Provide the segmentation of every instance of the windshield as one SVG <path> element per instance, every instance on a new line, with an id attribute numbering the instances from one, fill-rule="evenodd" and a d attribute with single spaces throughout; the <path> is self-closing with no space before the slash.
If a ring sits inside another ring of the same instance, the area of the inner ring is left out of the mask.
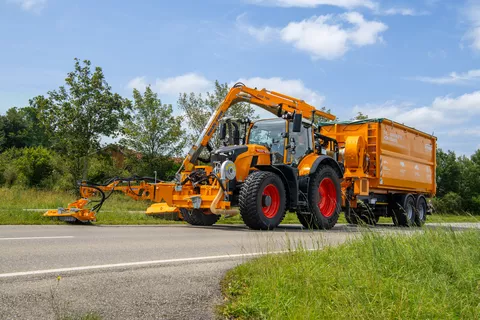
<path id="1" fill-rule="evenodd" d="M 286 130 L 285 120 L 279 120 L 277 119 L 273 120 L 257 121 L 252 127 L 250 131 L 249 138 L 249 144 L 254 144 L 263 145 L 269 148 L 276 145 L 279 146 L 280 144 L 283 149 L 284 142 L 284 138 L 282 138 L 282 135 Z"/>

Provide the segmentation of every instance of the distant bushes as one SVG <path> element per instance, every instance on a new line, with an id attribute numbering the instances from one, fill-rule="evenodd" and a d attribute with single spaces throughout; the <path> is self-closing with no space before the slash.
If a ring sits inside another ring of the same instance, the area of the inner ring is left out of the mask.
<path id="1" fill-rule="evenodd" d="M 0 186 L 26 188 L 41 188 L 57 190 L 74 190 L 75 182 L 70 170 L 74 162 L 58 152 L 42 147 L 27 147 L 25 148 L 11 148 L 6 150 L 0 154 Z M 133 175 L 154 177 L 154 171 L 157 171 L 157 176 L 159 180 L 164 180 L 172 177 L 181 164 L 175 163 L 172 159 L 165 157 L 160 157 L 148 160 L 136 157 L 135 155 L 126 155 L 126 158 L 120 164 L 118 159 L 105 152 L 100 152 L 89 157 L 88 162 L 88 180 L 99 183 L 113 177 L 128 177 Z"/>
<path id="2" fill-rule="evenodd" d="M 0 171 L 1 173 L 0 180 L 4 185 L 9 186 L 18 185 L 28 187 L 36 187 L 44 185 L 48 179 L 53 175 L 55 163 L 51 152 L 43 147 L 28 147 L 23 149 L 11 148 L 0 154 Z"/>

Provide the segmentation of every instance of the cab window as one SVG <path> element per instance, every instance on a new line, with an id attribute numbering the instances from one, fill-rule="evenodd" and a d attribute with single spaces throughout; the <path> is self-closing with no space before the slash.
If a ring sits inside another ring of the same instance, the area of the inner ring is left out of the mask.
<path id="1" fill-rule="evenodd" d="M 269 149 L 272 154 L 272 158 L 273 164 L 278 163 L 283 163 L 285 143 L 285 138 L 282 137 L 282 133 L 284 133 L 286 129 L 286 125 L 285 120 L 280 120 L 276 119 L 274 120 L 264 120 L 255 122 L 251 127 L 248 139 L 248 144 L 256 144 L 265 146 Z"/>
<path id="2" fill-rule="evenodd" d="M 293 125 L 294 124 L 290 123 L 289 128 L 289 134 L 290 144 L 292 144 L 292 137 L 295 144 L 295 152 L 292 152 L 291 148 L 288 149 L 288 153 L 287 158 L 289 162 L 298 164 L 301 159 L 307 154 L 311 152 L 312 148 L 312 141 L 311 130 L 302 126 L 301 132 L 293 132 Z"/>

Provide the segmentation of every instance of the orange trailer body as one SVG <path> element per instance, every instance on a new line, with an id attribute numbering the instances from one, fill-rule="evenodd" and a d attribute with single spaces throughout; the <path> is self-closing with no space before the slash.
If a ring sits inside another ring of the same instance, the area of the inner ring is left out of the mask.
<path id="1" fill-rule="evenodd" d="M 388 205 L 389 199 L 380 195 L 410 194 L 416 197 L 423 195 L 426 199 L 434 196 L 436 192 L 436 137 L 387 119 L 367 119 L 367 120 L 327 123 L 323 123 L 320 127 L 321 134 L 337 140 L 342 155 L 341 160 L 345 167 L 343 186 L 343 206 L 349 201 L 351 207 L 356 208 L 358 203 L 358 198 L 367 199 L 375 198 L 374 204 L 381 204 Z M 351 188 L 352 197 L 346 197 L 346 188 Z"/>

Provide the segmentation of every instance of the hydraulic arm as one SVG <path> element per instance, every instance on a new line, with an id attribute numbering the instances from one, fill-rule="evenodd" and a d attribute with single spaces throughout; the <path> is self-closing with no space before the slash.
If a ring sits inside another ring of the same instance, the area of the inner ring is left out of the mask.
<path id="1" fill-rule="evenodd" d="M 305 118 L 313 121 L 315 117 L 322 117 L 331 120 L 337 119 L 334 115 L 321 111 L 301 100 L 279 93 L 273 91 L 269 91 L 265 89 L 261 90 L 254 89 L 247 87 L 241 83 L 237 83 L 229 92 L 224 100 L 212 115 L 196 143 L 192 146 L 185 159 L 182 166 L 187 171 L 191 171 L 194 167 L 203 149 L 205 148 L 215 132 L 219 122 L 231 106 L 239 102 L 247 102 L 258 106 L 280 117 L 286 113 L 300 113 Z"/>

